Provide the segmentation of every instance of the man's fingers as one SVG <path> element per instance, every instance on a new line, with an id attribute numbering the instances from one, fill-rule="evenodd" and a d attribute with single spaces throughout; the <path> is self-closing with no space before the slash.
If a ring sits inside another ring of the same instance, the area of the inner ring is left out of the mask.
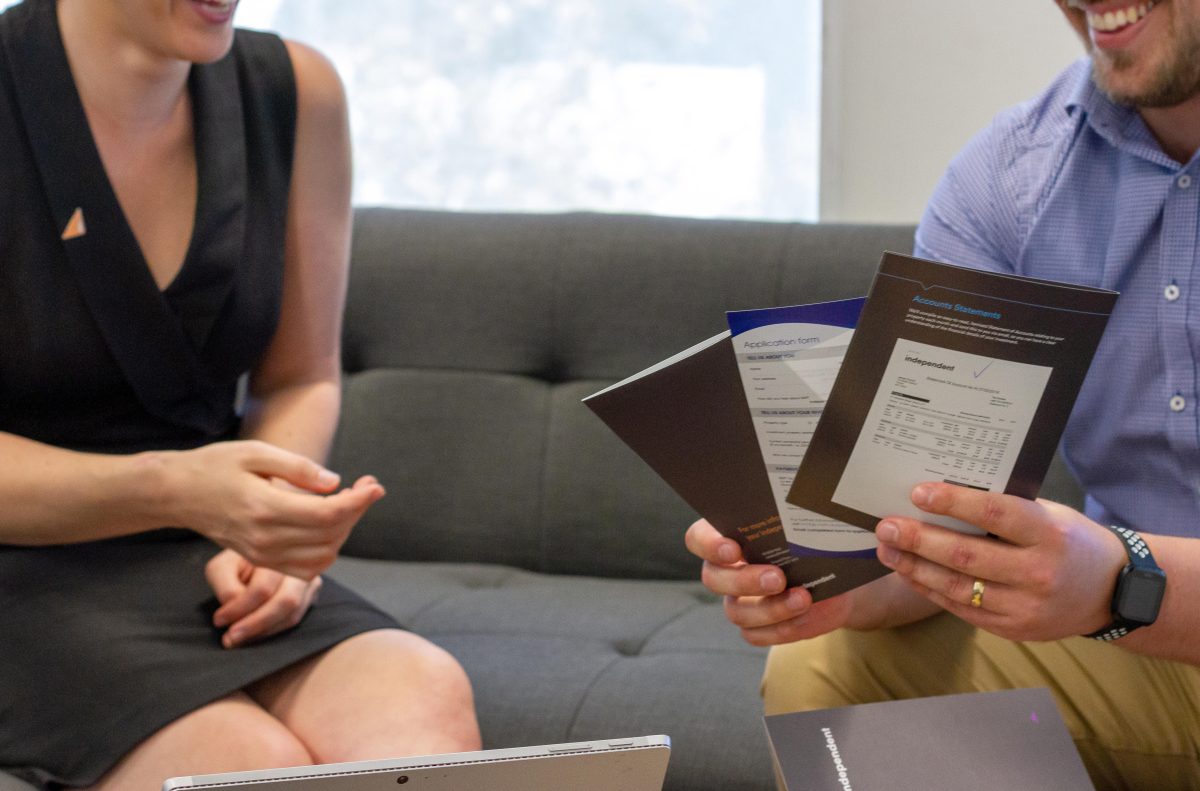
<path id="1" fill-rule="evenodd" d="M 910 583 L 937 594 L 942 598 L 935 601 L 943 607 L 947 601 L 978 610 L 983 609 L 993 613 L 1007 613 L 1012 611 L 1014 587 L 992 577 L 960 572 L 935 561 L 931 562 L 919 556 L 897 551 L 882 544 L 877 554 L 884 565 L 897 571 Z"/>
<path id="2" fill-rule="evenodd" d="M 731 567 L 705 562 L 701 572 L 701 580 L 706 587 L 718 594 L 736 596 L 749 596 L 770 595 L 782 592 L 786 586 L 785 574 L 775 566 L 760 564 Z"/>
<path id="3" fill-rule="evenodd" d="M 727 619 L 743 629 L 751 629 L 775 625 L 793 619 L 807 612 L 812 603 L 812 598 L 808 591 L 799 587 L 788 590 L 781 594 L 757 597 L 749 596 L 742 597 L 726 596 L 724 602 L 724 609 Z"/>
<path id="4" fill-rule="evenodd" d="M 692 524 L 685 534 L 685 545 L 691 553 L 710 563 L 725 565 L 735 565 L 743 560 L 741 549 L 735 541 L 724 536 L 706 520 L 702 519 Z"/>
<path id="5" fill-rule="evenodd" d="M 841 596 L 814 603 L 806 591 L 794 588 L 783 595 L 760 600 L 765 606 L 758 614 L 746 616 L 753 621 L 760 614 L 764 622 L 775 616 L 781 616 L 778 621 L 742 627 L 741 631 L 743 639 L 754 645 L 766 646 L 786 643 L 818 637 L 843 626 L 852 603 L 848 597 Z M 749 602 L 748 611 L 753 611 L 753 603 Z"/>
<path id="6" fill-rule="evenodd" d="M 876 536 L 881 544 L 877 554 L 881 561 L 902 573 L 907 573 L 906 567 L 887 563 L 891 552 L 905 553 L 911 558 L 921 557 L 969 578 L 982 578 L 1016 585 L 1029 575 L 1028 561 L 1020 547 L 990 537 L 965 534 L 954 530 L 909 519 L 896 517 L 886 519 L 876 527 Z"/>
<path id="7" fill-rule="evenodd" d="M 920 509 L 929 513 L 950 516 L 971 524 L 1019 546 L 1027 546 L 1039 543 L 1050 520 L 1043 506 L 1035 502 L 1011 495 L 977 490 L 951 484 L 930 482 L 921 484 L 914 488 L 911 495 L 912 502 Z"/>

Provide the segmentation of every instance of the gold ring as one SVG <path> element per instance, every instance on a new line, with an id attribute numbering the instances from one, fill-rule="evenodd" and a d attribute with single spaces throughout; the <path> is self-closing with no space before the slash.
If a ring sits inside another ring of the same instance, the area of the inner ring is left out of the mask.
<path id="1" fill-rule="evenodd" d="M 970 601 L 970 605 L 974 608 L 978 608 L 982 607 L 982 603 L 985 590 L 985 583 L 979 579 L 975 579 L 972 588 L 972 595 Z"/>

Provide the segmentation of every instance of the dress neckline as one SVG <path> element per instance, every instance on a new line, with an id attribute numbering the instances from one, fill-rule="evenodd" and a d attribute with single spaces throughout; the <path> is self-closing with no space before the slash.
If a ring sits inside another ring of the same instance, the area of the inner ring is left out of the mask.
<path id="1" fill-rule="evenodd" d="M 242 112 L 239 69 L 234 50 L 216 63 L 192 66 L 189 76 L 197 165 L 197 212 L 184 264 L 166 289 L 159 289 L 109 181 L 72 77 L 58 26 L 55 0 L 29 0 L 6 11 L 0 30 L 0 56 L 6 60 L 14 94 L 42 184 L 50 219 L 57 233 L 70 230 L 77 214 L 83 233 L 62 233 L 64 253 L 89 309 L 113 355 L 147 408 L 152 405 L 188 423 L 181 410 L 208 384 L 202 351 L 231 293 L 246 240 L 247 182 L 246 130 Z"/>
<path id="2" fill-rule="evenodd" d="M 12 59 L 14 81 L 25 115 L 25 124 L 41 164 L 43 159 L 51 161 L 51 168 L 41 167 L 44 185 L 61 230 L 80 209 L 89 235 L 101 231 L 119 244 L 120 253 L 104 264 L 108 269 L 122 268 L 126 285 L 135 285 L 136 298 L 177 316 L 193 344 L 202 345 L 226 297 L 244 235 L 247 174 L 244 125 L 239 99 L 237 70 L 232 53 L 214 64 L 192 65 L 187 87 L 192 104 L 193 134 L 197 175 L 197 197 L 192 231 L 181 268 L 164 288 L 159 288 L 108 177 L 71 74 L 59 27 L 55 0 L 26 0 L 28 24 L 34 29 L 14 42 L 17 56 Z M 60 171 L 62 179 L 47 173 L 47 169 Z"/>

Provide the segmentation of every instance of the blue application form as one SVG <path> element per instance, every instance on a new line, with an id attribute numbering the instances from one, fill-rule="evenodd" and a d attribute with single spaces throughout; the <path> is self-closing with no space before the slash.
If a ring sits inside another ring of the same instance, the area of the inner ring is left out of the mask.
<path id="1" fill-rule="evenodd" d="M 738 367 L 752 419 L 786 537 L 793 554 L 868 557 L 873 556 L 877 541 L 872 533 L 786 502 L 787 496 L 837 376 L 865 300 L 860 298 L 834 302 L 730 312 L 728 316 Z"/>

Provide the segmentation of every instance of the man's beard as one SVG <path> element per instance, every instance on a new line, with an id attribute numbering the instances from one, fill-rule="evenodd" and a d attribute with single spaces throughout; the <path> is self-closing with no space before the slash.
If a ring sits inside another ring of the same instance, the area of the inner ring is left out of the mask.
<path id="1" fill-rule="evenodd" d="M 1097 63 L 1097 53 L 1093 50 L 1093 77 L 1098 87 L 1116 103 L 1140 107 L 1158 108 L 1176 106 L 1200 93 L 1200 31 L 1189 29 L 1184 37 L 1175 39 L 1178 43 L 1170 57 L 1159 65 L 1150 84 L 1136 91 L 1124 91 L 1119 86 L 1119 80 L 1109 79 L 1113 75 L 1118 75 L 1133 66 L 1131 58 L 1123 51 L 1100 57 L 1109 59 L 1107 63 Z"/>

